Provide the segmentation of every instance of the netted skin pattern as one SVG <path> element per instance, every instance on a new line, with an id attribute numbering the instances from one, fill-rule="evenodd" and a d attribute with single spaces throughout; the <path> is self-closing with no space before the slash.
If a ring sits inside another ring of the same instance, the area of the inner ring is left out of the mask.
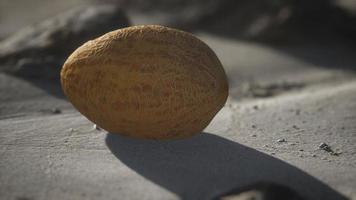
<path id="1" fill-rule="evenodd" d="M 109 132 L 138 138 L 161 139 L 169 139 L 184 138 L 200 133 L 210 122 L 216 114 L 225 104 L 228 94 L 228 85 L 226 75 L 220 61 L 212 50 L 203 42 L 191 34 L 178 30 L 156 25 L 146 25 L 125 28 L 110 32 L 94 40 L 89 41 L 73 52 L 64 64 L 61 73 L 61 82 L 64 93 L 77 110 L 90 120 Z"/>

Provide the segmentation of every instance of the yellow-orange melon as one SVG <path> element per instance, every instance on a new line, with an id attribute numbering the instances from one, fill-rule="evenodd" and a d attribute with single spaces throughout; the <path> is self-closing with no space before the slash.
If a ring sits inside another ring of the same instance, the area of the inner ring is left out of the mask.
<path id="1" fill-rule="evenodd" d="M 90 120 L 107 131 L 137 138 L 170 139 L 188 137 L 201 132 L 210 122 L 216 114 L 225 104 L 228 94 L 228 85 L 226 75 L 220 61 L 212 50 L 203 42 L 191 34 L 178 30 L 156 25 L 145 25 L 125 28 L 110 32 L 94 40 L 89 41 L 74 51 L 66 61 L 61 72 L 61 80 L 63 91 L 75 108 Z"/>

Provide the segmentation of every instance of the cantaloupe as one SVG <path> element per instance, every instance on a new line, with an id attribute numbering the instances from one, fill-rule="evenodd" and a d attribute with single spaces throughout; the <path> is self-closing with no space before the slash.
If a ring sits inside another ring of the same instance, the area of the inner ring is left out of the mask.
<path id="1" fill-rule="evenodd" d="M 213 51 L 203 42 L 191 34 L 178 30 L 156 25 L 145 25 L 125 28 L 110 32 L 96 39 L 87 42 L 72 53 L 66 61 L 61 72 L 61 82 L 64 93 L 77 110 L 90 120 L 107 131 L 137 138 L 166 139 L 185 138 L 202 132 L 225 103 L 228 95 L 228 85 L 226 75 L 221 63 Z"/>

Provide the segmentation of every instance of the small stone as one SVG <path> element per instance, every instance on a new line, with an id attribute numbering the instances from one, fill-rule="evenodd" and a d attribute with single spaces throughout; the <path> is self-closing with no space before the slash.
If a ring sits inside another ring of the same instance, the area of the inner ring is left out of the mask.
<path id="1" fill-rule="evenodd" d="M 299 151 L 303 152 L 305 150 L 303 149 L 299 149 Z"/>
<path id="2" fill-rule="evenodd" d="M 94 130 L 96 130 L 100 131 L 101 129 L 98 125 L 94 124 L 93 127 Z"/>
<path id="3" fill-rule="evenodd" d="M 250 135 L 253 137 L 257 137 L 257 135 L 255 134 Z"/>
<path id="4" fill-rule="evenodd" d="M 280 185 L 275 183 L 269 182 L 263 181 L 265 182 L 258 182 L 251 185 L 249 185 L 241 187 L 233 188 L 233 189 L 227 192 L 212 199 L 226 200 L 272 200 L 270 199 L 277 200 L 302 200 L 305 198 L 300 197 L 300 195 L 295 191 L 285 185 Z"/>
<path id="5" fill-rule="evenodd" d="M 292 127 L 297 130 L 301 129 L 295 125 L 292 126 Z"/>
<path id="6" fill-rule="evenodd" d="M 54 108 L 51 110 L 53 114 L 59 114 L 63 112 L 58 108 Z"/>
<path id="7" fill-rule="evenodd" d="M 319 146 L 320 149 L 325 148 L 323 147 L 329 146 L 325 143 L 321 143 Z"/>
<path id="8" fill-rule="evenodd" d="M 250 127 L 255 128 L 256 128 L 256 125 L 253 125 Z"/>
<path id="9" fill-rule="evenodd" d="M 295 143 L 290 143 L 291 146 L 295 146 L 297 144 Z"/>
<path id="10" fill-rule="evenodd" d="M 313 157 L 317 157 L 314 153 L 312 156 Z"/>
<path id="11" fill-rule="evenodd" d="M 273 153 L 272 151 L 271 155 L 275 155 L 274 151 Z"/>
<path id="12" fill-rule="evenodd" d="M 322 142 L 319 146 L 319 149 L 329 152 L 333 152 L 329 145 L 323 142 L 323 144 Z"/>
<path id="13" fill-rule="evenodd" d="M 277 142 L 280 143 L 286 142 L 286 141 L 283 137 L 282 139 L 278 139 Z"/>
<path id="14" fill-rule="evenodd" d="M 258 110 L 259 108 L 256 104 L 255 106 L 254 104 L 253 109 Z"/>

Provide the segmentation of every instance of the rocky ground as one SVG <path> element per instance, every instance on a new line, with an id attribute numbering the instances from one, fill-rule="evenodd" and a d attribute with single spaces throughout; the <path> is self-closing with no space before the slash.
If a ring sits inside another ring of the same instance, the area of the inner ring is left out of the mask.
<path id="1" fill-rule="evenodd" d="M 268 199 L 356 199 L 356 64 L 355 49 L 352 44 L 331 36 L 317 40 L 310 38 L 303 42 L 273 45 L 221 35 L 205 30 L 195 30 L 196 35 L 204 41 L 217 53 L 228 75 L 230 86 L 230 95 L 227 103 L 203 133 L 190 139 L 174 141 L 149 141 L 132 139 L 110 134 L 103 130 L 94 128 L 92 123 L 75 110 L 64 97 L 56 79 L 52 77 L 38 78 L 7 70 L 13 66 L 20 70 L 23 66 L 14 61 L 17 57 L 4 52 L 6 59 L 1 62 L 0 87 L 0 199 L 34 200 L 47 199 L 218 199 L 223 195 L 230 196 L 223 199 L 240 199 L 272 193 L 281 196 Z M 128 14 L 132 24 L 159 23 L 161 18 L 143 16 L 134 12 Z M 36 55 L 26 53 L 26 58 L 36 59 Z M 39 70 L 34 62 L 28 69 Z"/>

